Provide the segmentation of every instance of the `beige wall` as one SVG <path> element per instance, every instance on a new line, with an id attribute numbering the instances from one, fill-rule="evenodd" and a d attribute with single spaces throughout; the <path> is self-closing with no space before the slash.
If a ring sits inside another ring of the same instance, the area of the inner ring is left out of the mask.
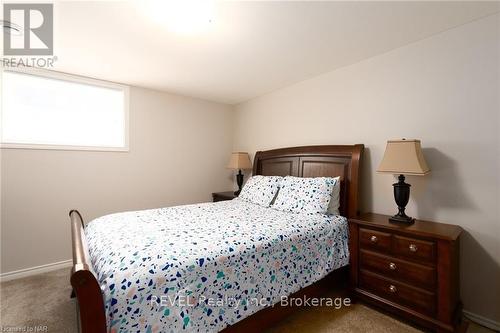
<path id="1" fill-rule="evenodd" d="M 71 255 L 68 211 L 73 208 L 79 209 L 87 220 L 109 213 L 126 210 L 135 210 L 206 201 L 211 199 L 210 192 L 230 189 L 232 185 L 231 173 L 224 169 L 232 148 L 233 111 L 229 106 L 138 88 L 130 88 L 130 152 L 103 152 L 1 149 L 1 216 L 2 220 L 1 247 L 1 272 L 7 272 L 70 259 Z"/>
<path id="2" fill-rule="evenodd" d="M 500 292 L 500 160 L 500 91 L 499 78 L 500 54 L 499 15 L 471 23 L 376 57 L 299 83 L 252 100 L 237 106 L 234 149 L 253 153 L 257 150 L 298 145 L 363 143 L 367 146 L 362 175 L 362 205 L 364 210 L 390 214 L 396 212 L 392 193 L 393 176 L 376 174 L 375 170 L 381 159 L 387 138 L 421 138 L 425 156 L 433 172 L 427 177 L 408 177 L 408 182 L 412 184 L 412 198 L 407 212 L 417 217 L 461 225 L 466 232 L 463 238 L 461 257 L 462 296 L 466 309 L 500 322 L 500 308 L 497 303 Z"/>

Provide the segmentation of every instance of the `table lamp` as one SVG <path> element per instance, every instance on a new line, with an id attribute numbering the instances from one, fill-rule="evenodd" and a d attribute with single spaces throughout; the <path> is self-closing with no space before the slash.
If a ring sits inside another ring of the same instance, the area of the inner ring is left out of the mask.
<path id="1" fill-rule="evenodd" d="M 405 183 L 405 175 L 427 175 L 430 171 L 424 158 L 421 147 L 420 140 L 411 140 L 403 139 L 401 140 L 392 140 L 388 141 L 382 161 L 377 171 L 383 173 L 399 174 L 398 182 L 393 184 L 394 190 L 394 196 L 398 209 L 398 213 L 389 219 L 390 222 L 410 224 L 414 222 L 414 218 L 407 216 L 405 212 L 405 208 L 409 200 L 410 194 L 410 184 Z"/>
<path id="2" fill-rule="evenodd" d="M 245 152 L 233 152 L 231 156 L 230 160 L 227 166 L 230 169 L 239 170 L 236 176 L 237 184 L 239 189 L 233 193 L 237 196 L 241 193 L 243 182 L 243 175 L 242 170 L 248 169 L 252 169 L 252 165 L 250 159 L 249 154 Z"/>

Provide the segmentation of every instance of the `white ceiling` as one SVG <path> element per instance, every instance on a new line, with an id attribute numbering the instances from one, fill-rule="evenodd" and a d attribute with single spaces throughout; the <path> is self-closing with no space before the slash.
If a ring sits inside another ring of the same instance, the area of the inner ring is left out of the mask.
<path id="1" fill-rule="evenodd" d="M 231 104 L 241 102 L 310 77 L 362 60 L 499 11 L 499 2 L 217 2 L 214 19 L 209 30 L 197 35 L 180 35 L 153 21 L 137 3 L 123 2 L 57 2 L 55 6 L 55 54 L 58 58 L 55 70 L 181 94 Z"/>

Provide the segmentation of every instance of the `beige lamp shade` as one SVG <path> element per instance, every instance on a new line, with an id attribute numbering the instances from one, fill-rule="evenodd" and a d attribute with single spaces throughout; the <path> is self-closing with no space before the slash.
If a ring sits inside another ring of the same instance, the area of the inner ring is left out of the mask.
<path id="1" fill-rule="evenodd" d="M 233 152 L 231 156 L 230 160 L 227 166 L 227 168 L 232 169 L 252 169 L 252 164 L 250 160 L 249 154 L 245 152 Z"/>
<path id="2" fill-rule="evenodd" d="M 424 175 L 430 172 L 430 170 L 424 158 L 421 147 L 420 140 L 409 140 L 404 139 L 400 140 L 392 140 L 388 141 L 384 155 L 377 171 L 386 173 L 410 175 Z"/>

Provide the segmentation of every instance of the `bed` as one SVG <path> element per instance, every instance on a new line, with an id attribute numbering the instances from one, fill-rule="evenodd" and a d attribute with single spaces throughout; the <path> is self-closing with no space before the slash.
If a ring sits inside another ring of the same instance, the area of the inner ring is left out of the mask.
<path id="1" fill-rule="evenodd" d="M 282 295 L 301 295 L 347 265 L 349 260 L 346 217 L 357 215 L 359 166 L 363 145 L 345 146 L 307 146 L 256 152 L 253 175 L 290 175 L 302 177 L 340 176 L 340 215 L 298 215 L 260 206 L 237 199 L 215 203 L 205 203 L 134 212 L 124 212 L 101 217 L 84 226 L 80 213 L 74 210 L 70 212 L 72 231 L 73 263 L 71 283 L 78 301 L 81 332 L 122 332 L 233 331 L 266 326 L 284 315 L 290 310 L 278 304 Z"/>

